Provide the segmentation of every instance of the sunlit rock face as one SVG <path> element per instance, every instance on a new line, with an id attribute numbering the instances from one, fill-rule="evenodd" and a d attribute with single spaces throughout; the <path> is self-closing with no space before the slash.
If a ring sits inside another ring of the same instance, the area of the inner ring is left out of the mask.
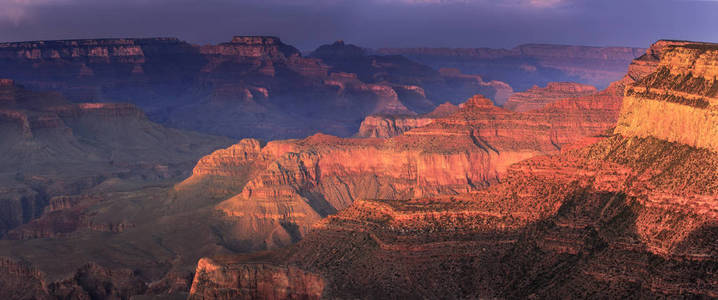
<path id="1" fill-rule="evenodd" d="M 190 299 L 312 299 L 321 299 L 325 283 L 321 277 L 311 273 L 303 271 L 295 267 L 284 268 L 258 264 L 253 266 L 247 265 L 240 269 L 229 269 L 224 266 L 224 261 L 217 262 L 211 259 L 204 258 L 199 261 L 196 272 L 198 279 L 193 282 Z"/>
<path id="2" fill-rule="evenodd" d="M 714 236 L 718 233 L 718 152 L 702 143 L 705 139 L 673 140 L 671 130 L 683 129 L 647 121 L 636 127 L 628 121 L 618 125 L 615 134 L 585 140 L 572 147 L 564 147 L 561 154 L 538 156 L 507 166 L 499 184 L 465 193 L 404 199 L 369 198 L 357 199 L 349 207 L 321 221 L 295 246 L 258 254 L 221 258 L 222 273 L 238 277 L 245 268 L 294 267 L 323 279 L 322 297 L 331 298 L 384 297 L 397 298 L 494 298 L 542 298 L 575 297 L 640 298 L 685 297 L 710 298 L 718 296 L 718 255 Z M 682 106 L 666 106 L 649 116 L 655 120 L 683 112 L 683 107 L 694 110 L 710 108 L 696 106 L 696 98 L 703 99 L 711 84 L 697 85 L 677 74 L 667 77 L 665 69 L 680 69 L 671 53 L 694 53 L 686 65 L 700 65 L 701 53 L 712 51 L 714 45 L 695 43 L 671 44 L 661 41 L 633 64 L 628 76 L 613 87 L 628 84 L 626 98 L 636 97 L 630 90 L 651 82 L 653 88 L 672 87 L 666 98 L 641 96 L 638 101 L 666 102 Z M 431 132 L 437 134 L 436 128 L 461 128 L 469 116 L 430 124 L 404 134 L 404 139 Z M 478 133 L 487 144 L 505 148 L 509 145 L 521 145 L 518 141 L 489 139 Z M 638 108 L 630 103 L 621 108 L 619 120 L 630 119 Z M 204 282 L 205 289 L 192 289 L 197 296 L 215 293 L 215 284 Z M 473 99 L 463 106 L 486 110 L 488 100 Z M 716 127 L 709 121 L 693 126 L 699 131 Z M 563 99 L 557 107 L 569 107 Z M 630 74 L 643 74 L 641 79 Z M 655 70 L 648 74 L 646 66 Z"/>
<path id="3" fill-rule="evenodd" d="M 426 126 L 438 118 L 446 117 L 458 111 L 460 107 L 447 102 L 440 105 L 430 113 L 417 115 L 386 114 L 378 115 L 371 115 L 365 118 L 362 122 L 356 137 L 372 137 L 387 138 L 400 135 L 409 130 L 420 127 Z"/>
<path id="4" fill-rule="evenodd" d="M 524 92 L 513 93 L 503 107 L 513 111 L 522 112 L 539 109 L 547 104 L 563 98 L 570 98 L 589 95 L 599 92 L 593 86 L 567 82 L 552 82 L 543 88 L 535 86 Z"/>
<path id="5" fill-rule="evenodd" d="M 616 128 L 616 133 L 626 136 L 646 137 L 650 136 L 673 142 L 690 145 L 695 147 L 718 151 L 718 82 L 715 78 L 718 74 L 718 45 L 667 41 L 658 43 L 654 47 L 661 49 L 654 51 L 660 60 L 657 71 L 634 83 L 626 88 L 621 117 Z"/>
<path id="6" fill-rule="evenodd" d="M 604 116 L 603 106 L 597 104 L 604 99 L 598 96 L 588 99 L 578 98 L 560 103 L 540 113 L 527 114 L 513 112 L 494 105 L 490 99 L 479 95 L 471 98 L 459 107 L 447 103 L 430 114 L 404 117 L 390 126 L 363 124 L 365 135 L 371 138 L 350 139 L 318 134 L 302 140 L 279 140 L 263 144 L 255 140 L 245 139 L 238 144 L 204 157 L 196 166 L 191 177 L 175 188 L 181 191 L 191 191 L 199 194 L 230 195 L 215 208 L 229 219 L 248 229 L 237 233 L 242 239 L 250 242 L 255 249 L 272 248 L 289 244 L 298 240 L 307 233 L 312 224 L 349 206 L 353 201 L 361 199 L 408 199 L 450 194 L 459 194 L 480 190 L 491 184 L 500 182 L 511 164 L 537 155 L 557 153 L 563 148 L 588 136 L 606 132 L 615 122 L 613 115 Z M 423 126 L 404 131 L 415 123 L 428 122 Z M 396 136 L 388 138 L 373 138 L 383 134 Z M 573 113 L 578 108 L 582 108 L 580 113 Z"/>
<path id="7" fill-rule="evenodd" d="M 641 55 L 646 49 L 618 47 L 594 47 L 555 45 L 528 44 L 509 49 L 467 48 L 460 49 L 442 48 L 409 48 L 379 49 L 377 53 L 384 54 L 403 55 L 418 62 L 437 68 L 456 68 L 465 73 L 486 75 L 488 78 L 502 81 L 511 85 L 515 90 L 524 91 L 535 85 L 544 86 L 550 82 L 576 82 L 592 85 L 602 89 L 607 87 L 610 83 L 619 79 L 626 73 L 626 66 L 635 58 Z"/>

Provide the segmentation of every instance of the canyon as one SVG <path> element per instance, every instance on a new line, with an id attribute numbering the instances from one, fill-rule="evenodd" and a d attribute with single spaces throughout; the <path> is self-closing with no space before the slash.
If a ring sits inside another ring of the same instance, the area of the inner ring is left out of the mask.
<path id="1" fill-rule="evenodd" d="M 630 48 L 596 48 L 556 46 L 522 47 L 507 52 L 509 61 L 539 59 L 541 65 L 536 75 L 510 73 L 507 78 L 504 68 L 520 70 L 513 62 L 496 68 L 481 64 L 475 68 L 458 68 L 457 64 L 431 64 L 412 56 L 412 52 L 366 49 L 342 42 L 321 46 L 305 57 L 297 49 L 272 36 L 236 36 L 227 42 L 214 45 L 196 45 L 174 38 L 102 39 L 16 42 L 0 43 L 0 78 L 10 78 L 32 90 L 60 92 L 72 102 L 130 102 L 146 112 L 150 120 L 170 127 L 238 138 L 256 138 L 264 140 L 302 138 L 318 132 L 344 137 L 354 136 L 366 116 L 378 114 L 426 114 L 447 101 L 456 105 L 475 94 L 482 94 L 501 106 L 513 93 L 552 81 L 575 81 L 603 86 L 603 81 L 617 81 L 625 72 L 625 67 L 639 52 Z M 564 74 L 578 73 L 601 78 L 601 83 Z M 525 78 L 520 84 L 509 82 L 509 78 Z M 552 51 L 561 51 L 560 55 L 552 55 Z"/>
<path id="2" fill-rule="evenodd" d="M 616 128 L 561 148 L 561 152 L 540 155 L 505 166 L 498 182 L 485 188 L 445 195 L 417 195 L 405 198 L 365 197 L 317 223 L 297 244 L 276 250 L 240 255 L 220 255 L 199 260 L 189 299 L 242 299 L 288 295 L 310 299 L 327 298 L 447 298 L 544 298 L 569 297 L 648 298 L 675 297 L 718 298 L 718 255 L 714 236 L 718 233 L 718 158 L 712 134 L 718 126 L 715 117 L 715 70 L 718 44 L 660 40 L 632 63 L 627 76 L 601 93 L 623 91 L 626 101 L 606 104 L 621 107 Z M 467 124 L 450 117 L 444 122 L 436 121 L 387 140 L 425 136 L 441 128 L 449 131 Z M 487 145 L 515 146 L 516 141 L 487 138 Z M 474 97 L 458 113 L 469 114 L 465 109 L 489 104 Z M 565 98 L 548 105 L 547 109 L 570 106 Z M 272 285 L 274 278 L 287 278 L 282 285 Z M 595 95 L 587 99 L 603 99 Z M 502 115 L 494 110 L 492 116 Z"/>
<path id="3" fill-rule="evenodd" d="M 167 126 L 225 136 L 269 139 L 306 137 L 319 131 L 340 136 L 352 136 L 365 116 L 378 113 L 425 113 L 434 109 L 437 104 L 449 100 L 458 103 L 474 94 L 483 93 L 493 98 L 497 93 L 504 98 L 513 91 L 502 82 L 482 82 L 480 78 L 444 76 L 429 67 L 411 61 L 401 56 L 371 56 L 365 53 L 345 57 L 350 64 L 340 64 L 330 58 L 345 52 L 339 44 L 320 47 L 313 57 L 303 57 L 300 51 L 275 37 L 263 36 L 236 36 L 231 41 L 214 45 L 195 45 L 173 38 L 71 40 L 0 43 L 0 77 L 11 78 L 30 89 L 58 91 L 74 102 L 131 102 L 146 111 L 150 119 Z"/>
<path id="4" fill-rule="evenodd" d="M 160 297 L 201 299 L 415 297 L 499 298 L 608 297 L 651 297 L 682 294 L 716 298 L 715 221 L 717 217 L 714 130 L 714 45 L 661 40 L 625 66 L 617 81 L 600 91 L 586 84 L 558 82 L 516 93 L 509 84 L 455 68 L 434 69 L 408 59 L 339 42 L 320 47 L 306 57 L 274 37 L 238 37 L 220 45 L 194 46 L 175 39 L 84 40 L 1 44 L 2 63 L 17 64 L 14 80 L 0 80 L 0 130 L 14 141 L 0 144 L 0 152 L 14 158 L 0 164 L 4 173 L 0 188 L 14 189 L 5 202 L 12 216 L 4 216 L 0 253 L 0 297 L 46 299 Z M 243 137 L 240 141 L 162 126 L 166 125 Z M 120 98 L 129 100 L 132 92 L 141 104 L 103 102 Z M 62 91 L 37 93 L 22 85 Z M 68 65 L 78 67 L 78 73 L 60 73 Z M 30 61 L 41 71 L 26 71 Z M 113 81 L 118 71 L 127 82 Z"/>

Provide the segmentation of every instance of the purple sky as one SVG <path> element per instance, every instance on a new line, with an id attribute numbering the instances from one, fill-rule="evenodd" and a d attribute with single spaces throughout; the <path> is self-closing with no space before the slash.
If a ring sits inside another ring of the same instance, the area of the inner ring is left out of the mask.
<path id="1" fill-rule="evenodd" d="M 310 50 L 319 45 L 340 39 L 366 47 L 511 47 L 523 43 L 552 43 L 606 46 L 611 45 L 646 47 L 652 42 L 660 38 L 709 41 L 718 42 L 718 0 L 286 0 L 0 0 L 0 41 L 110 37 L 137 37 L 172 36 L 200 44 L 228 41 L 234 35 L 275 35 L 303 50 Z"/>

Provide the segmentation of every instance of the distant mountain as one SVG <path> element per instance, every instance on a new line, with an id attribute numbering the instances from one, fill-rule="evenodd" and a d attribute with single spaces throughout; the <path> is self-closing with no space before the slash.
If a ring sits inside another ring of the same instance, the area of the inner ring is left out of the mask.
<path id="1" fill-rule="evenodd" d="M 526 44 L 510 49 L 470 48 L 391 48 L 379 49 L 374 52 L 383 55 L 402 55 L 420 63 L 436 68 L 458 68 L 462 73 L 482 75 L 488 79 L 506 82 L 518 91 L 524 91 L 536 85 L 544 86 L 550 82 L 574 82 L 592 85 L 600 89 L 606 88 L 612 82 L 620 79 L 626 72 L 629 63 L 646 51 L 641 48 L 615 47 L 597 47 L 539 44 Z"/>

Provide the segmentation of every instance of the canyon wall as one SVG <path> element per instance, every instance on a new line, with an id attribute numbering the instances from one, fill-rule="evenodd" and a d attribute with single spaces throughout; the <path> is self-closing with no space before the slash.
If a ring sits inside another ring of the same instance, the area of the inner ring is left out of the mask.
<path id="1" fill-rule="evenodd" d="M 524 92 L 518 92 L 511 95 L 502 107 L 513 111 L 522 112 L 539 109 L 548 104 L 563 98 L 570 98 L 584 96 L 597 93 L 596 87 L 576 83 L 562 82 L 551 82 L 544 88 L 535 86 Z"/>
<path id="2" fill-rule="evenodd" d="M 681 125 L 650 129 L 652 121 L 648 120 L 637 128 L 624 121 L 613 135 L 595 137 L 563 150 L 561 154 L 539 156 L 508 166 L 500 183 L 483 189 L 455 195 L 409 199 L 358 199 L 346 209 L 321 221 L 298 243 L 290 247 L 263 253 L 223 257 L 218 262 L 224 276 L 239 277 L 243 269 L 249 267 L 293 266 L 322 278 L 325 283 L 321 296 L 329 298 L 381 297 L 400 298 L 494 298 L 605 297 L 609 298 L 718 297 L 718 258 L 714 236 L 718 227 L 718 152 L 705 144 L 709 139 L 688 138 L 684 143 L 673 140 L 673 131 L 682 131 Z M 678 69 L 695 64 L 701 55 L 677 63 L 670 52 L 712 49 L 712 44 L 660 41 L 634 64 L 637 68 L 615 86 L 627 83 L 626 96 L 631 97 L 631 89 L 652 81 L 666 71 L 659 67 L 643 78 L 630 77 L 648 69 L 642 67 L 667 63 Z M 672 103 L 694 109 L 696 85 L 673 74 L 674 81 L 660 81 L 661 85 L 687 93 L 664 93 Z M 663 106 L 664 110 L 652 112 L 651 118 L 655 120 L 675 114 L 686 116 L 680 106 Z M 210 295 L 215 292 L 212 278 L 203 277 L 202 288 L 192 289 L 192 296 Z M 623 106 L 619 119 L 631 119 L 641 101 Z M 688 123 L 697 132 L 709 132 L 717 127 L 712 122 Z M 437 122 L 404 134 L 408 139 L 415 132 L 430 132 Z M 454 119 L 443 124 L 446 128 L 460 123 Z M 709 91 L 715 78 L 701 86 Z M 552 107 L 566 107 L 568 103 L 562 100 Z M 639 135 L 631 132 L 656 132 L 655 136 L 647 134 Z"/>
<path id="3" fill-rule="evenodd" d="M 621 116 L 618 122 L 615 132 L 625 136 L 645 137 L 649 136 L 702 148 L 718 151 L 718 83 L 715 79 L 717 74 L 718 45 L 714 44 L 677 42 L 662 42 L 661 59 L 656 72 L 631 85 L 626 89 Z"/>
<path id="4" fill-rule="evenodd" d="M 412 129 L 390 138 L 347 139 L 318 134 L 305 139 L 272 141 L 263 146 L 255 140 L 245 140 L 230 148 L 218 151 L 200 160 L 191 177 L 176 187 L 179 191 L 196 194 L 224 194 L 226 199 L 215 208 L 242 228 L 253 228 L 237 233 L 241 239 L 249 242 L 254 249 L 274 248 L 294 243 L 307 233 L 312 224 L 347 207 L 357 199 L 408 199 L 476 191 L 501 181 L 511 164 L 537 155 L 555 153 L 587 136 L 604 133 L 613 126 L 618 103 L 605 103 L 615 101 L 613 92 L 589 97 L 569 99 L 531 114 L 512 112 L 496 106 L 484 96 L 474 96 L 459 107 L 448 104 L 429 114 L 404 118 L 418 122 L 428 120 L 426 125 Z M 366 136 L 391 133 L 365 123 Z M 401 131 L 395 122 L 391 130 Z"/>

